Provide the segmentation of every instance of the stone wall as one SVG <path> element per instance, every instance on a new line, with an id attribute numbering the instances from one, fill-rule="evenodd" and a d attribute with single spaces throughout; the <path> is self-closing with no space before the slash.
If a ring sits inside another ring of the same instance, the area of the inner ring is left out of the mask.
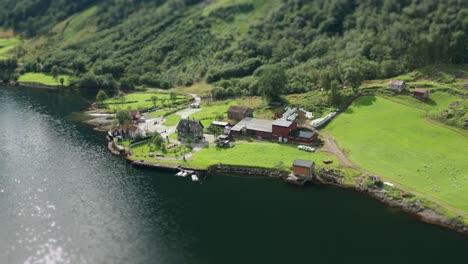
<path id="1" fill-rule="evenodd" d="M 286 171 L 280 170 L 273 168 L 267 168 L 248 166 L 233 165 L 223 164 L 219 164 L 217 165 L 213 165 L 208 168 L 208 173 L 229 173 L 245 175 L 253 175 L 273 177 L 280 178 L 286 178 L 290 172 Z"/>

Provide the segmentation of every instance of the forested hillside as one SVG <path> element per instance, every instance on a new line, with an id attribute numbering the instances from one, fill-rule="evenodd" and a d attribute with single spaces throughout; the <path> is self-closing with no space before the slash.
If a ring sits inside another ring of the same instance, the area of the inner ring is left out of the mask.
<path id="1" fill-rule="evenodd" d="M 82 0 L 76 1 L 54 0 L 0 0 L 0 25 L 5 29 L 12 28 L 27 40 L 19 59 L 24 63 L 23 72 L 50 72 L 54 70 L 64 74 L 74 75 L 79 85 L 112 88 L 131 89 L 138 85 L 166 88 L 177 85 L 189 85 L 202 79 L 223 87 L 219 94 L 258 94 L 257 77 L 267 65 L 276 65 L 285 69 L 289 80 L 288 87 L 284 93 L 296 93 L 318 88 L 322 76 L 344 83 L 357 79 L 374 79 L 391 77 L 418 67 L 436 63 L 468 63 L 468 1 L 458 0 L 274 0 L 156 0 Z"/>

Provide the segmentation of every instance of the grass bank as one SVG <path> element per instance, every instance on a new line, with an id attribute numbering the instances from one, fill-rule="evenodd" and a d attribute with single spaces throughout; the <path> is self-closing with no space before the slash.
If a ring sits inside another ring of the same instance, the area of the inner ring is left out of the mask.
<path id="1" fill-rule="evenodd" d="M 139 152 L 138 156 L 133 155 L 131 159 L 138 160 L 143 158 L 147 161 L 154 162 L 159 162 L 171 164 L 179 164 L 198 168 L 205 169 L 212 165 L 220 163 L 234 165 L 238 165 L 253 166 L 269 168 L 276 168 L 281 165 L 287 168 L 291 167 L 294 160 L 299 159 L 311 160 L 316 162 L 318 166 L 326 166 L 331 168 L 335 168 L 339 166 L 338 162 L 334 155 L 321 152 L 314 152 L 314 153 L 298 150 L 296 145 L 281 144 L 270 142 L 254 142 L 239 142 L 232 148 L 218 148 L 212 145 L 192 155 L 192 157 L 186 161 L 181 160 L 177 161 L 169 160 L 164 160 L 148 157 L 149 152 L 149 146 L 145 145 L 141 148 L 148 151 L 148 153 Z M 334 162 L 330 165 L 324 165 L 322 161 L 326 159 L 330 159 Z"/>
<path id="2" fill-rule="evenodd" d="M 64 78 L 64 85 L 66 86 L 70 85 L 70 76 L 64 75 L 62 75 L 58 76 L 57 80 L 52 77 L 54 76 L 43 74 L 45 73 L 26 73 L 22 75 L 21 75 L 18 80 L 20 82 L 30 82 L 39 83 L 50 86 L 57 86 L 61 84 L 59 82 L 60 78 Z"/>
<path id="3" fill-rule="evenodd" d="M 326 132 L 332 134 L 337 140 L 340 146 L 353 162 L 365 169 L 426 195 L 437 199 L 449 205 L 467 212 L 468 208 L 468 163 L 465 159 L 468 155 L 468 140 L 465 135 L 457 133 L 442 126 L 429 122 L 425 119 L 426 111 L 382 98 L 367 96 L 357 100 L 346 112 L 342 114 L 326 128 Z M 441 100 L 440 104 L 445 104 L 447 100 Z M 431 107 L 437 107 L 437 102 Z M 432 106 L 424 106 L 428 109 Z"/>
<path id="4" fill-rule="evenodd" d="M 15 37 L 9 37 L 1 38 L 1 34 L 0 37 L 0 59 L 7 59 L 14 56 L 14 49 L 22 44 L 21 40 Z"/>
<path id="5" fill-rule="evenodd" d="M 174 102 L 170 100 L 170 94 L 166 93 L 133 93 L 120 97 L 116 97 L 108 99 L 104 103 L 108 109 L 113 110 L 141 110 L 154 107 L 159 108 L 164 108 L 185 103 L 188 101 L 187 97 L 182 95 L 177 95 L 177 98 Z"/>

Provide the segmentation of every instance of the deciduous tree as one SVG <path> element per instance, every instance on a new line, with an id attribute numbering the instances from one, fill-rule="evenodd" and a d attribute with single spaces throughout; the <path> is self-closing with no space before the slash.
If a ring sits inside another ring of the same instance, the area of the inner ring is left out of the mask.
<path id="1" fill-rule="evenodd" d="M 278 66 L 267 66 L 263 71 L 259 79 L 259 87 L 264 95 L 265 99 L 271 102 L 280 100 L 280 95 L 284 93 L 286 89 L 287 81 L 288 83 L 287 77 L 284 70 Z"/>

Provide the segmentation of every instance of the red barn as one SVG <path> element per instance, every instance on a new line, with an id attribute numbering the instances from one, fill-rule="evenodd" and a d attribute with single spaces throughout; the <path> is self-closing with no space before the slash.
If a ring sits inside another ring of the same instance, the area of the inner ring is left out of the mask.
<path id="1" fill-rule="evenodd" d="M 272 137 L 275 139 L 282 138 L 286 138 L 293 132 L 297 130 L 297 125 L 295 122 L 283 120 L 277 120 L 272 123 Z"/>

